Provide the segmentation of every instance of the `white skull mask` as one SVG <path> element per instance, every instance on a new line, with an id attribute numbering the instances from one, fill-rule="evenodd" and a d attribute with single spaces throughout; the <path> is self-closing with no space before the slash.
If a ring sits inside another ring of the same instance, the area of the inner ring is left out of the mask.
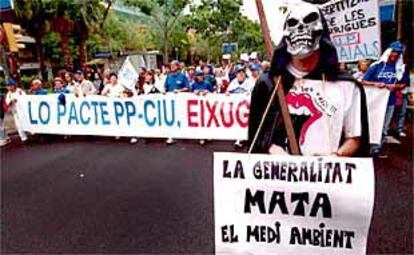
<path id="1" fill-rule="evenodd" d="M 312 4 L 306 3 L 302 3 L 293 7 L 287 17 L 284 29 L 284 39 L 287 45 L 287 51 L 292 55 L 299 58 L 304 58 L 310 55 L 319 48 L 319 43 L 323 29 L 322 19 L 318 8 Z"/>

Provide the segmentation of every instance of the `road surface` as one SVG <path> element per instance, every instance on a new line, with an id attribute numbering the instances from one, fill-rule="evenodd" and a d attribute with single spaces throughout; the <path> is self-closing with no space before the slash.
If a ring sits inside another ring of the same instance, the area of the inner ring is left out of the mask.
<path id="1" fill-rule="evenodd" d="M 112 138 L 85 139 L 74 137 L 66 141 L 42 141 L 20 146 L 17 141 L 1 150 L 1 253 L 109 253 L 113 254 L 126 253 L 132 254 L 143 253 L 214 253 L 213 198 L 213 182 L 212 167 L 214 151 L 233 151 L 232 143 L 228 142 L 214 142 L 202 147 L 195 141 L 182 141 L 172 146 L 166 146 L 162 141 L 154 140 L 132 146 L 125 140 L 116 141 Z M 413 188 L 412 131 L 401 145 L 388 146 L 391 155 L 388 159 L 376 160 L 376 193 L 374 213 L 368 244 L 368 254 L 386 253 L 401 254 L 413 252 Z"/>

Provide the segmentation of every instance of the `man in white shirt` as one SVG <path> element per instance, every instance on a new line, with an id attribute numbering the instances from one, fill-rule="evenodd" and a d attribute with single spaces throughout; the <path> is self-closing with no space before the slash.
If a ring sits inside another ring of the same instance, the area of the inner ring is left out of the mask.
<path id="1" fill-rule="evenodd" d="M 98 92 L 95 87 L 91 81 L 85 79 L 83 71 L 79 70 L 75 72 L 75 78 L 76 82 L 75 85 L 71 88 L 71 92 L 75 94 L 75 95 L 79 97 L 83 97 L 89 95 L 94 95 Z"/>
<path id="2" fill-rule="evenodd" d="M 245 67 L 241 65 L 237 65 L 235 68 L 236 76 L 236 78 L 231 81 L 227 89 L 227 94 L 234 94 L 247 93 L 245 94 L 251 93 L 252 89 L 253 89 L 254 85 L 253 81 L 247 77 Z"/>
<path id="3" fill-rule="evenodd" d="M 15 123 L 15 126 L 22 142 L 27 142 L 28 138 L 25 132 L 22 128 L 23 121 L 19 116 L 17 110 L 16 104 L 19 99 L 26 94 L 23 90 L 17 87 L 17 83 L 12 80 L 7 83 L 7 91 L 5 102 L 7 106 L 11 108 L 11 111 L 13 115 Z"/>

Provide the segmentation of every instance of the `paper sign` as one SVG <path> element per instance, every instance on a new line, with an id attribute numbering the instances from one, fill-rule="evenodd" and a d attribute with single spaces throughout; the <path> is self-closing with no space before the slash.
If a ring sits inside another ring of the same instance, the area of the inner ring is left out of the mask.
<path id="1" fill-rule="evenodd" d="M 215 228 L 215 254 L 308 254 L 350 254 L 354 255 L 365 254 L 368 234 L 374 203 L 374 175 L 372 159 L 328 157 L 321 158 L 311 157 L 277 156 L 254 154 L 226 153 L 214 153 L 214 206 Z"/>

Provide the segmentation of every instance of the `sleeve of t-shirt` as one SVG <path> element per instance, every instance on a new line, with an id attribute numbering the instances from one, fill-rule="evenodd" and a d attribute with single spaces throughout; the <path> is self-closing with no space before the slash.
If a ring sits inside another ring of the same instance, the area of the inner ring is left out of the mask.
<path id="1" fill-rule="evenodd" d="M 353 89 L 350 93 L 351 98 L 346 98 L 345 96 L 346 99 L 349 103 L 347 108 L 345 111 L 344 121 L 343 126 L 344 124 L 343 129 L 345 138 L 361 137 L 362 128 L 361 117 L 361 97 L 359 88 L 357 88 L 354 84 Z"/>
<path id="2" fill-rule="evenodd" d="M 365 81 L 373 81 L 374 79 L 377 68 L 377 65 L 372 65 L 367 71 L 364 76 L 363 79 Z"/>

